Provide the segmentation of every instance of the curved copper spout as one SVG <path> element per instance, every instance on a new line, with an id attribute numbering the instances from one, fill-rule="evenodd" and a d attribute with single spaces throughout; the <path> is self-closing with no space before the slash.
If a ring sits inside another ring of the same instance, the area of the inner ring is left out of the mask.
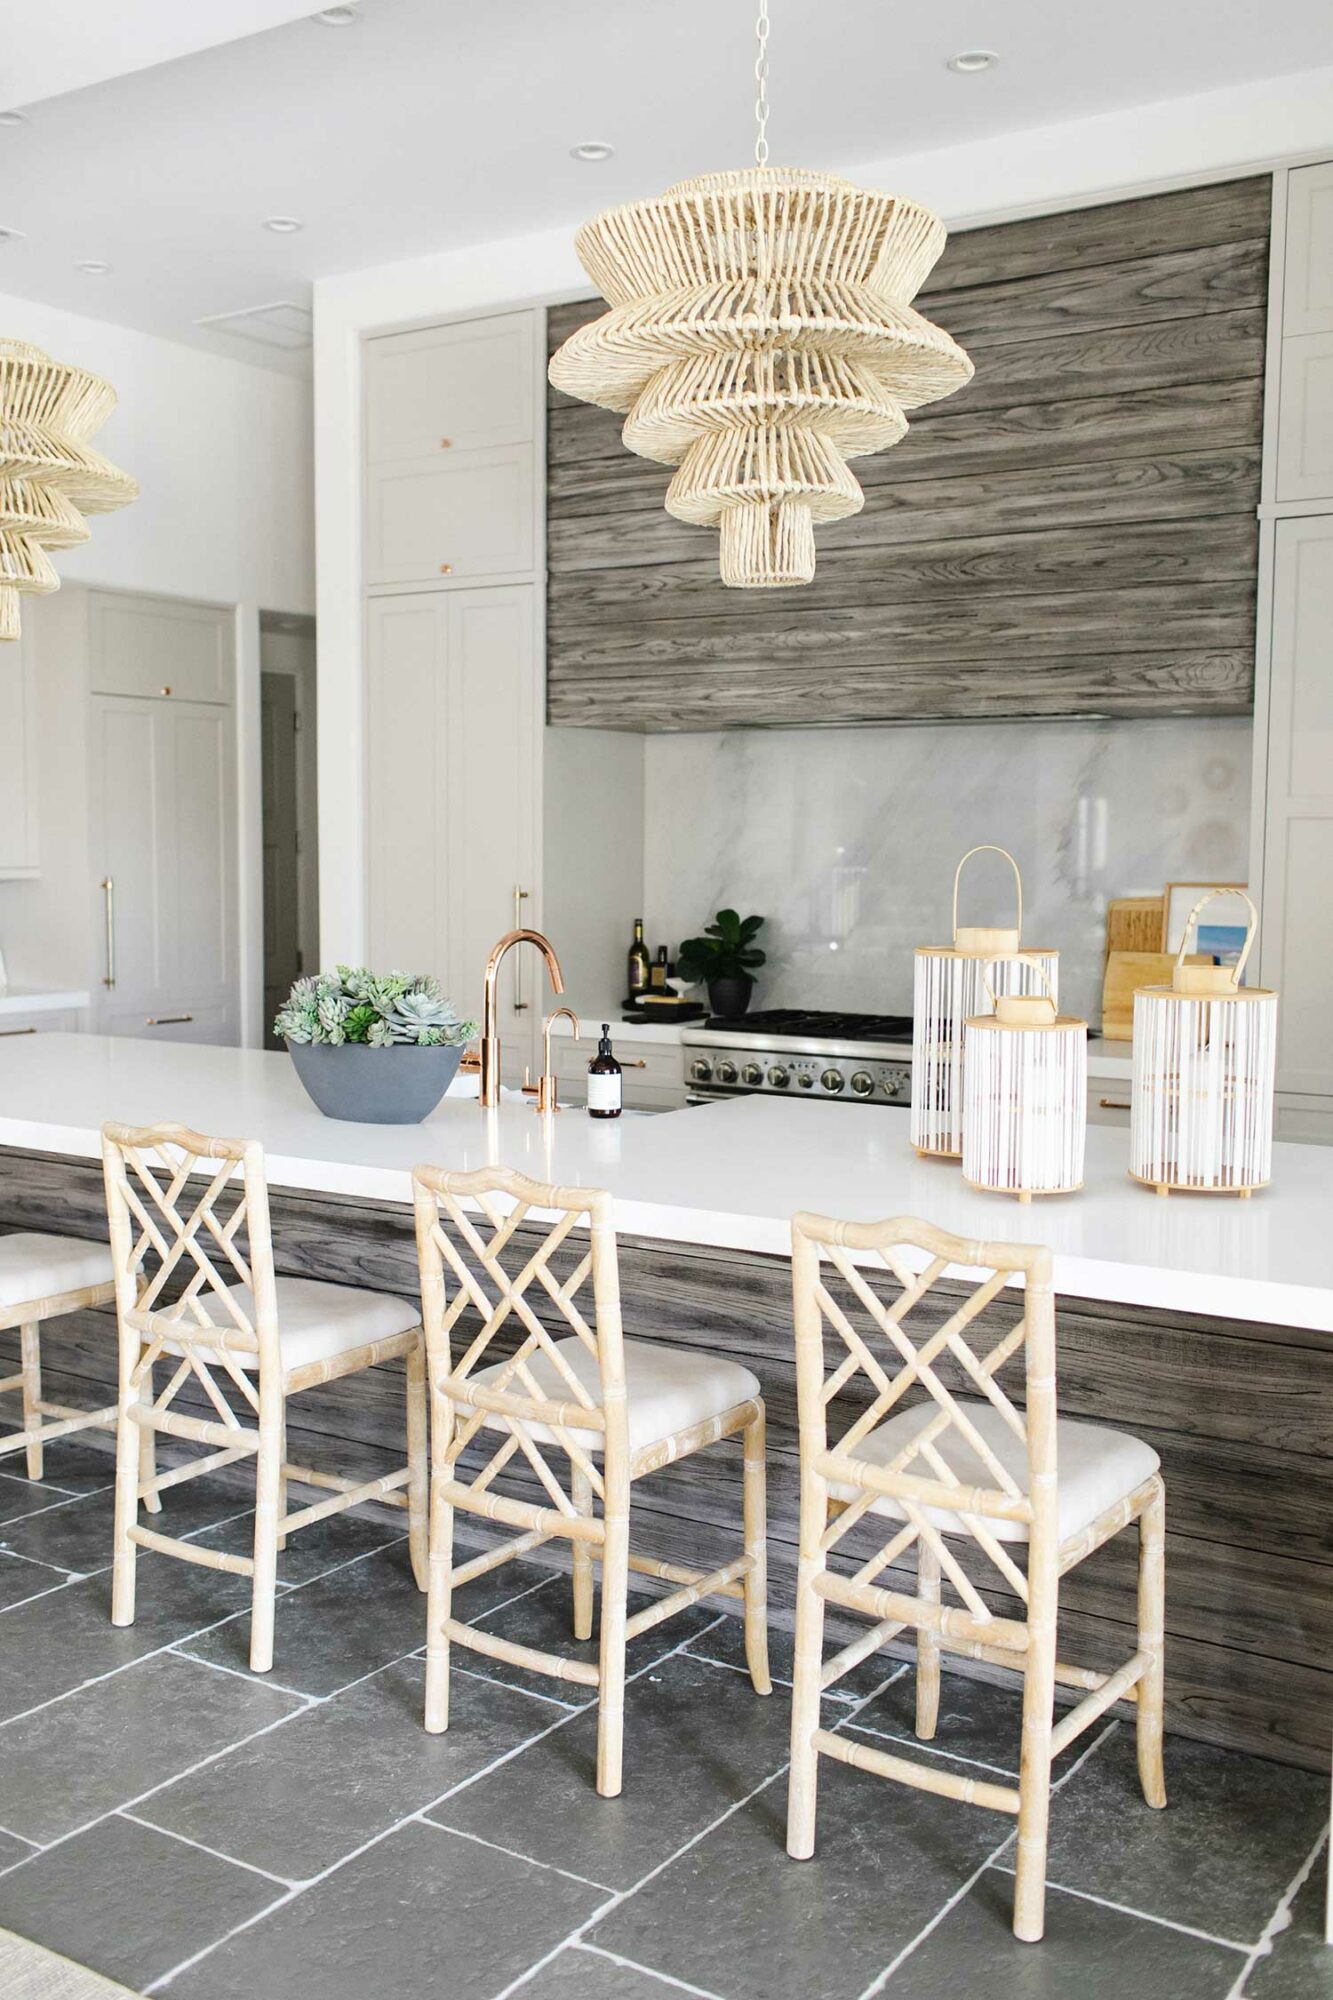
<path id="1" fill-rule="evenodd" d="M 483 1031 L 480 1045 L 481 1071 L 479 1096 L 482 1106 L 493 1106 L 499 1102 L 501 1053 L 497 1021 L 497 984 L 500 964 L 510 949 L 519 944 L 530 943 L 543 955 L 555 994 L 561 994 L 565 991 L 562 971 L 558 957 L 549 940 L 541 933 L 529 928 L 517 928 L 501 937 L 491 951 L 485 968 L 483 1002 Z"/>

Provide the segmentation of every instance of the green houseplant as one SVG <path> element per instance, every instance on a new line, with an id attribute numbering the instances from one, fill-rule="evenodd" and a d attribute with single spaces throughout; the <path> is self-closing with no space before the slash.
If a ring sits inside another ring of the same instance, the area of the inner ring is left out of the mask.
<path id="1" fill-rule="evenodd" d="M 434 978 L 395 971 L 380 976 L 363 967 L 338 966 L 333 974 L 308 975 L 297 980 L 275 1019 L 273 1032 L 286 1043 L 301 1082 L 317 1106 L 327 1116 L 360 1122 L 417 1123 L 435 1108 L 457 1072 L 465 1043 L 476 1033 L 476 1023 L 460 1018 Z"/>
<path id="2" fill-rule="evenodd" d="M 702 936 L 683 941 L 676 957 L 682 977 L 706 983 L 712 1013 L 724 1019 L 739 1019 L 748 1009 L 754 986 L 753 971 L 766 962 L 766 953 L 753 942 L 766 919 L 754 914 L 742 919 L 734 909 L 721 909 Z"/>

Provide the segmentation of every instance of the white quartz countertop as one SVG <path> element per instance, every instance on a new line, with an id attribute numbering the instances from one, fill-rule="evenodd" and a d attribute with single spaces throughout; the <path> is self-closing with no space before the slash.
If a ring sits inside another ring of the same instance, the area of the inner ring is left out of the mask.
<path id="1" fill-rule="evenodd" d="M 863 1221 L 893 1214 L 917 1215 L 969 1238 L 1048 1243 L 1060 1291 L 1102 1300 L 1333 1330 L 1333 1148 L 1275 1145 L 1273 1185 L 1247 1201 L 1221 1196 L 1156 1196 L 1127 1178 L 1128 1133 L 1113 1127 L 1089 1127 L 1084 1192 L 1025 1205 L 968 1189 L 954 1165 L 918 1159 L 908 1144 L 908 1113 L 899 1109 L 748 1098 L 634 1120 L 598 1121 L 573 1108 L 545 1118 L 516 1100 L 484 1113 L 474 1099 L 447 1098 L 427 1122 L 409 1127 L 355 1125 L 326 1119 L 309 1103 L 286 1054 L 95 1036 L 53 1034 L 0 1043 L 0 1146 L 96 1157 L 101 1122 L 174 1120 L 208 1133 L 262 1140 L 273 1185 L 405 1203 L 413 1164 L 426 1161 L 463 1170 L 501 1162 L 547 1182 L 608 1187 L 622 1232 L 656 1238 L 786 1255 L 791 1214 L 802 1208 Z"/>
<path id="2" fill-rule="evenodd" d="M 90 1005 L 90 994 L 86 991 L 57 989 L 11 984 L 0 990 L 0 1017 L 48 1012 L 85 1009 Z"/>

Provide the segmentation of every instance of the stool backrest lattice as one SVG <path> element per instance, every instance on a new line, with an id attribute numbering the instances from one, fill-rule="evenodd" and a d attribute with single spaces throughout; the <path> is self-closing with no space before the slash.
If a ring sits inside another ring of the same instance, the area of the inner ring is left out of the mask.
<path id="1" fill-rule="evenodd" d="M 908 1217 L 861 1225 L 800 1213 L 793 1219 L 793 1273 L 803 1504 L 814 1506 L 826 1555 L 886 1497 L 902 1524 L 856 1573 L 854 1583 L 867 1586 L 915 1544 L 931 1555 L 960 1598 L 963 1610 L 948 1614 L 960 1636 L 973 1636 L 998 1622 L 937 1524 L 946 1516 L 950 1536 L 968 1535 L 999 1574 L 996 1585 L 1029 1605 L 1029 1581 L 1051 1575 L 1057 1542 L 1055 1344 L 1050 1252 L 1045 1247 L 969 1241 Z M 935 1407 L 891 1458 L 866 1456 L 865 1446 L 882 1424 L 924 1398 Z M 1027 1481 L 1020 1480 L 972 1419 L 979 1398 L 991 1407 L 1027 1458 Z M 1030 1547 L 1027 1572 L 1013 1561 L 992 1523 L 1025 1522 Z M 982 1480 L 966 1485 L 955 1470 L 958 1444 L 968 1447 L 964 1466 L 980 1461 Z M 932 1287 L 949 1275 L 971 1288 L 931 1302 Z M 854 1495 L 828 1520 L 830 1484 Z M 995 1304 L 1013 1278 L 1024 1283 L 1007 1312 Z M 1010 1364 L 1023 1401 L 1017 1404 L 999 1378 Z M 868 1395 L 850 1421 L 835 1409 L 840 1397 L 852 1401 Z M 826 1362 L 826 1336 L 837 1361 Z"/>
<path id="2" fill-rule="evenodd" d="M 413 1177 L 426 1349 L 433 1390 L 467 1411 L 442 1454 L 450 1469 L 485 1427 L 485 1443 L 497 1436 L 497 1447 L 471 1485 L 479 1496 L 517 1455 L 527 1462 L 561 1517 L 573 1519 L 577 1509 L 532 1435 L 533 1424 L 544 1426 L 605 1508 L 610 1487 L 627 1479 L 628 1454 L 625 1377 L 616 1242 L 607 1192 L 541 1184 L 512 1169 L 488 1168 L 464 1173 L 419 1166 Z M 596 1364 L 596 1373 L 575 1371 L 557 1343 L 571 1335 Z M 588 1432 L 601 1433 L 594 1448 L 604 1457 L 599 1470 L 589 1448 Z M 560 1276 L 552 1263 L 561 1250 L 572 1269 Z M 475 1377 L 498 1361 L 499 1373 L 483 1384 Z M 586 1249 L 576 1230 L 587 1223 Z"/>
<path id="3" fill-rule="evenodd" d="M 102 1132 L 109 1229 L 121 1330 L 137 1334 L 143 1347 L 139 1370 L 142 1375 L 164 1351 L 181 1356 L 179 1369 L 158 1404 L 163 1408 L 193 1373 L 225 1425 L 236 1424 L 212 1371 L 219 1367 L 252 1410 L 259 1406 L 255 1388 L 236 1356 L 257 1356 L 261 1374 L 281 1373 L 276 1294 L 263 1150 L 259 1142 L 206 1137 L 175 1123 L 142 1128 L 107 1123 Z M 248 1286 L 248 1298 L 239 1300 L 229 1286 Z"/>

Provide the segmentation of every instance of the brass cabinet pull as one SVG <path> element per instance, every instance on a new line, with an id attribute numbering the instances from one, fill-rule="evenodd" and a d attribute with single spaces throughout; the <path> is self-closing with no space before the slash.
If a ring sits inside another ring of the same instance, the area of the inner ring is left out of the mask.
<path id="1" fill-rule="evenodd" d="M 527 1011 L 528 1004 L 522 996 L 522 956 L 516 953 L 514 961 L 514 991 L 513 1008 L 514 1012 Z M 524 927 L 522 905 L 529 897 L 529 892 L 516 885 L 513 891 L 513 929 L 518 930 Z"/>
<path id="2" fill-rule="evenodd" d="M 161 687 L 158 694 L 163 697 L 170 697 L 172 694 L 172 689 L 170 685 Z"/>
<path id="3" fill-rule="evenodd" d="M 622 1069 L 630 1068 L 647 1069 L 647 1059 L 637 1059 L 617 1058 Z"/>
<path id="4" fill-rule="evenodd" d="M 146 1026 L 164 1025 L 183 1024 L 193 1022 L 194 1016 L 189 1013 L 158 1017 L 146 1017 Z"/>
<path id="5" fill-rule="evenodd" d="M 439 449 L 448 449 L 452 447 L 452 438 L 444 437 L 439 440 Z"/>
<path id="6" fill-rule="evenodd" d="M 451 563 L 440 563 L 438 572 L 442 575 L 447 575 L 452 574 L 453 566 Z"/>
<path id="7" fill-rule="evenodd" d="M 116 983 L 114 913 L 114 879 L 109 875 L 101 883 L 104 899 L 105 938 L 105 971 L 102 982 L 108 989 L 114 988 Z"/>
<path id="8" fill-rule="evenodd" d="M 0 1038 L 6 1038 L 10 1037 L 32 1035 L 38 1032 L 36 1026 L 30 1025 L 25 1027 L 18 1028 L 0 1029 Z"/>
<path id="9" fill-rule="evenodd" d="M 1132 1110 L 1129 1102 L 1102 1097 L 1099 1101 L 1099 1108 L 1127 1111 Z"/>

